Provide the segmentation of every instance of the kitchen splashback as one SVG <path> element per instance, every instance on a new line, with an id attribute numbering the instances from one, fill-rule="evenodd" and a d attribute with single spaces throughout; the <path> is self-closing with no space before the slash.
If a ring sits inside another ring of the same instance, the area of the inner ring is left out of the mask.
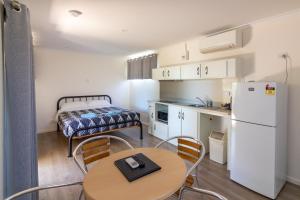
<path id="1" fill-rule="evenodd" d="M 204 99 L 207 98 L 207 97 L 215 102 L 223 102 L 223 87 L 222 80 L 188 80 L 186 81 L 160 81 L 160 97 L 163 99 L 180 99 L 195 100 L 195 97 L 199 97 Z"/>

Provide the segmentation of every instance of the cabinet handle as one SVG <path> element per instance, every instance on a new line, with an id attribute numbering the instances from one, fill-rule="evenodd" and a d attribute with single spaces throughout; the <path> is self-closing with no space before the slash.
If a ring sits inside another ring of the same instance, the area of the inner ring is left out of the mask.
<path id="1" fill-rule="evenodd" d="M 208 75 L 208 66 L 206 66 L 205 69 L 205 74 Z"/>
<path id="2" fill-rule="evenodd" d="M 181 117 L 180 116 L 180 112 L 178 112 L 178 116 L 179 120 Z"/>
<path id="3" fill-rule="evenodd" d="M 168 69 L 168 77 L 170 77 L 170 71 Z"/>
<path id="4" fill-rule="evenodd" d="M 153 113 L 151 113 L 151 117 L 153 120 Z"/>
<path id="5" fill-rule="evenodd" d="M 182 112 L 182 120 L 184 120 L 184 112 Z"/>
<path id="6" fill-rule="evenodd" d="M 163 77 L 165 77 L 165 73 L 164 69 L 162 73 Z"/>
<path id="7" fill-rule="evenodd" d="M 197 75 L 200 75 L 200 67 L 197 67 Z"/>

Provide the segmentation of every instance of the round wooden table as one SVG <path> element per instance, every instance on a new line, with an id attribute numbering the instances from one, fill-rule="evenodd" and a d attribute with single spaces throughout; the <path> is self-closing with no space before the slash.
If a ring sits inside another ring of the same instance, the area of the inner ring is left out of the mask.
<path id="1" fill-rule="evenodd" d="M 96 164 L 93 167 L 87 174 L 84 179 L 83 184 L 84 193 L 87 200 L 158 200 L 167 198 L 176 192 L 184 184 L 186 176 L 186 166 L 183 160 L 173 152 L 162 149 L 150 148 L 139 148 L 132 150 L 127 150 L 116 153 L 108 157 L 102 159 Z M 138 153 L 142 153 L 145 155 L 161 167 L 161 170 L 155 172 L 129 183 L 127 180 L 114 164 L 114 161 Z"/>

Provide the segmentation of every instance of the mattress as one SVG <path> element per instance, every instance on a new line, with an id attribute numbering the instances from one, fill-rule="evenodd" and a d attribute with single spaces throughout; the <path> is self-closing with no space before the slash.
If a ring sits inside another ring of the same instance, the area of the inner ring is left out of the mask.
<path id="1" fill-rule="evenodd" d="M 64 135 L 67 137 L 69 137 L 75 134 L 74 136 L 81 136 L 90 135 L 94 133 L 109 131 L 121 128 L 124 128 L 139 125 L 140 115 L 139 113 L 125 109 L 117 107 L 105 107 L 101 108 L 91 109 L 72 111 L 58 113 L 58 124 L 62 130 Z M 96 126 L 104 126 L 99 128 L 92 128 Z M 86 116 L 92 116 L 90 117 L 84 117 Z M 86 130 L 80 130 L 84 128 Z"/>

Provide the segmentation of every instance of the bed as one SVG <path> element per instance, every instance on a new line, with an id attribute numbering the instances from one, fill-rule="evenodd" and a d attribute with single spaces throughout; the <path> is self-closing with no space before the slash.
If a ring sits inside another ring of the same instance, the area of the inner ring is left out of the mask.
<path id="1" fill-rule="evenodd" d="M 68 156 L 71 157 L 72 153 L 73 139 L 81 139 L 98 135 L 122 129 L 134 127 L 138 127 L 140 130 L 140 138 L 142 141 L 143 137 L 142 124 L 140 120 L 140 114 L 134 111 L 117 107 L 112 105 L 112 101 L 110 96 L 106 95 L 89 95 L 85 96 L 69 96 L 61 97 L 57 102 L 57 133 L 61 130 L 65 137 L 68 138 Z"/>

